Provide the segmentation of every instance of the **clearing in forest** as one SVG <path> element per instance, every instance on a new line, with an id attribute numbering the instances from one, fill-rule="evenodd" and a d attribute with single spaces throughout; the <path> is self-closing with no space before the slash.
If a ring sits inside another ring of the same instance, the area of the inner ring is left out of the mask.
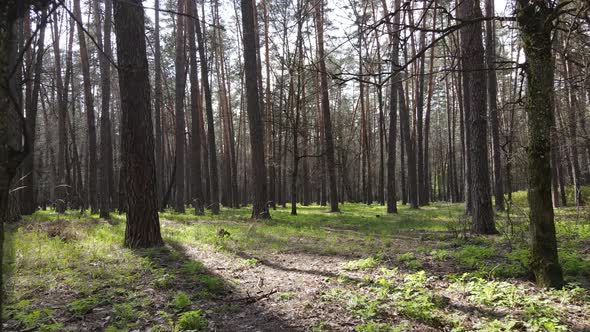
<path id="1" fill-rule="evenodd" d="M 513 205 L 511 214 L 497 214 L 500 236 L 474 237 L 466 231 L 469 221 L 462 213 L 461 204 L 435 203 L 414 211 L 402 206 L 398 215 L 386 215 L 383 206 L 345 203 L 340 214 L 327 213 L 328 207 L 300 206 L 298 216 L 290 216 L 288 207 L 272 211 L 272 221 L 249 220 L 250 208 L 223 209 L 220 215 L 194 216 L 189 208 L 186 214 L 162 213 L 160 217 L 166 246 L 158 249 L 130 250 L 122 247 L 125 224 L 124 216 L 113 214 L 110 222 L 74 211 L 59 215 L 52 211 L 40 211 L 20 222 L 8 226 L 5 263 L 7 293 L 3 327 L 8 331 L 178 331 L 182 330 L 247 331 L 501 331 L 509 330 L 552 331 L 586 331 L 590 329 L 590 251 L 590 224 L 587 209 L 563 208 L 556 210 L 560 260 L 569 285 L 564 290 L 542 290 L 534 286 L 527 271 L 527 229 L 526 210 Z M 515 194 L 515 202 L 525 202 L 522 194 Z"/>

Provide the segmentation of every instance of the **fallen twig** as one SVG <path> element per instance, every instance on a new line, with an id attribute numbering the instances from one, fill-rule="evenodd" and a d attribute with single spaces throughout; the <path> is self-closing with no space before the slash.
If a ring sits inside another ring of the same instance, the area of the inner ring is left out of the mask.
<path id="1" fill-rule="evenodd" d="M 274 289 L 269 292 L 255 297 L 253 297 L 248 294 L 248 296 L 247 297 L 239 298 L 232 301 L 239 302 L 243 301 L 246 303 L 254 303 L 263 299 L 267 298 L 271 295 L 277 293 L 278 289 Z"/>

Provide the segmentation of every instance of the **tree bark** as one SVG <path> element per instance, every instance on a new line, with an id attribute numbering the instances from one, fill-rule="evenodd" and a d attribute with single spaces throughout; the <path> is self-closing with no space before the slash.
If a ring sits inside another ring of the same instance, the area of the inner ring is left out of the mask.
<path id="1" fill-rule="evenodd" d="M 252 155 L 252 163 L 254 196 L 252 212 L 252 218 L 259 219 L 269 219 L 270 215 L 267 202 L 268 197 L 267 188 L 267 182 L 265 162 L 264 127 L 259 96 L 258 85 L 251 82 L 258 82 L 257 57 L 256 46 L 254 4 L 253 0 L 241 0 L 243 35 L 244 70 L 246 82 L 250 82 L 250 84 L 246 84 L 247 109 L 249 124 Z"/>
<path id="2" fill-rule="evenodd" d="M 468 76 L 468 80 L 463 82 L 464 86 L 464 98 L 469 101 L 466 107 L 468 133 L 470 137 L 468 144 L 469 148 L 471 189 L 472 209 L 472 227 L 474 232 L 478 234 L 497 234 L 494 219 L 494 214 L 491 203 L 488 158 L 486 107 L 486 80 L 481 71 L 485 69 L 484 60 L 484 52 L 482 40 L 482 27 L 480 22 L 465 25 L 460 29 L 461 45 L 464 76 Z M 458 10 L 458 16 L 462 19 L 471 20 L 483 17 L 478 0 L 466 0 L 459 3 Z"/>
<path id="3" fill-rule="evenodd" d="M 94 98 L 92 92 L 92 87 L 90 79 L 90 67 L 84 29 L 81 24 L 82 20 L 81 17 L 80 0 L 74 0 L 74 15 L 77 21 L 77 26 L 80 57 L 82 70 L 84 93 L 84 102 L 86 114 L 88 135 L 88 181 L 89 203 L 92 213 L 97 213 L 99 208 L 97 197 L 97 158 L 97 144 L 94 103 Z"/>
<path id="4" fill-rule="evenodd" d="M 175 56 L 175 146 L 176 156 L 175 203 L 174 205 L 176 213 L 185 213 L 184 190 L 184 182 L 185 176 L 184 172 L 185 166 L 185 126 L 184 101 L 186 82 L 186 66 L 185 51 L 184 28 L 185 18 L 184 14 L 185 10 L 185 0 L 178 0 L 177 5 L 176 25 L 175 44 L 176 45 Z"/>
<path id="5" fill-rule="evenodd" d="M 501 149 L 497 103 L 496 97 L 497 93 L 497 81 L 495 65 L 496 58 L 495 37 L 495 31 L 494 20 L 488 19 L 486 22 L 486 49 L 485 54 L 488 72 L 487 73 L 487 89 L 488 103 L 492 144 L 493 175 L 494 183 L 495 210 L 499 211 L 504 211 L 504 197 L 501 158 Z M 486 0 L 485 5 L 486 13 L 486 17 L 490 18 L 494 16 L 494 5 L 493 0 Z"/>
<path id="6" fill-rule="evenodd" d="M 551 169 L 549 160 L 551 143 L 551 128 L 553 122 L 554 88 L 553 90 L 554 66 L 551 49 L 551 36 L 553 28 L 553 21 L 556 16 L 557 10 L 544 2 L 528 0 L 518 0 L 516 14 L 526 59 L 527 91 L 527 98 L 525 106 L 528 116 L 529 137 L 528 158 L 528 180 L 529 184 L 528 199 L 530 210 L 531 251 L 530 266 L 535 275 L 537 284 L 543 287 L 553 287 L 560 288 L 564 285 L 562 271 L 558 261 L 557 244 L 551 195 Z"/>
<path id="7" fill-rule="evenodd" d="M 207 116 L 207 129 L 208 155 L 209 177 L 210 198 L 211 202 L 210 206 L 213 214 L 219 214 L 219 185 L 218 178 L 217 151 L 215 137 L 215 131 L 213 115 L 212 97 L 210 88 L 206 54 L 205 53 L 205 44 L 198 14 L 198 10 L 195 10 L 195 17 L 197 21 L 195 26 L 198 44 L 199 55 L 201 64 L 201 80 L 204 92 L 205 102 L 205 108 Z"/>
<path id="8" fill-rule="evenodd" d="M 24 184 L 25 185 L 21 212 L 26 215 L 34 213 L 38 205 L 36 192 L 38 183 L 36 178 L 37 170 L 41 168 L 35 168 L 35 144 L 37 123 L 38 104 L 42 71 L 43 67 L 44 44 L 45 38 L 45 27 L 47 23 L 47 16 L 45 8 L 41 15 L 40 29 L 39 33 L 38 42 L 34 67 L 34 80 L 29 105 L 26 109 L 26 122 L 30 143 L 31 152 L 23 162 L 23 172 L 25 176 Z"/>
<path id="9" fill-rule="evenodd" d="M 3 249 L 4 233 L 4 223 L 7 217 L 10 184 L 16 173 L 19 166 L 30 151 L 29 135 L 26 124 L 19 111 L 19 106 L 15 98 L 17 92 L 16 75 L 10 75 L 18 65 L 17 60 L 17 40 L 15 32 L 15 25 L 17 20 L 24 16 L 25 10 L 28 6 L 29 1 L 6 0 L 0 3 L 0 83 L 0 131 L 0 249 Z M 3 260 L 3 255 L 0 255 L 0 285 L 3 285 L 3 276 L 2 272 Z M 0 312 L 2 312 L 4 293 L 3 290 L 0 294 Z M 0 321 L 0 332 L 2 331 L 2 325 Z"/>
<path id="10" fill-rule="evenodd" d="M 124 245 L 130 248 L 137 248 L 157 246 L 163 245 L 159 224 L 154 152 L 153 128 L 150 110 L 150 93 L 148 67 L 145 36 L 144 15 L 141 0 L 131 0 L 123 2 L 116 1 L 114 8 L 114 17 L 117 47 L 118 70 L 122 117 L 122 136 L 126 167 L 126 182 L 127 216 Z"/>
<path id="11" fill-rule="evenodd" d="M 65 164 L 67 139 L 66 132 L 66 114 L 67 110 L 64 104 L 64 86 L 61 68 L 61 54 L 59 45 L 58 22 L 57 12 L 54 12 L 53 23 L 53 42 L 55 69 L 57 96 L 58 128 L 58 142 L 57 165 L 56 202 L 55 206 L 58 213 L 63 214 L 67 206 L 67 187 L 65 174 L 66 170 Z"/>
<path id="12" fill-rule="evenodd" d="M 100 180 L 99 184 L 100 190 L 100 218 L 109 218 L 111 210 L 112 189 L 114 185 L 113 172 L 113 156 L 111 132 L 112 132 L 110 116 L 111 72 L 109 59 L 112 59 L 111 32 L 112 0 L 105 0 L 104 21 L 104 43 L 102 37 L 98 0 L 94 1 L 95 7 L 95 19 L 98 43 L 102 46 L 102 51 L 105 53 L 100 52 L 99 61 L 101 76 L 101 124 L 100 128 L 101 132 L 100 137 L 101 141 L 100 152 Z"/>
<path id="13" fill-rule="evenodd" d="M 406 102 L 403 84 L 398 84 L 398 96 L 400 103 L 400 130 L 403 137 L 405 153 L 407 164 L 407 185 L 409 206 L 411 209 L 415 209 L 419 208 L 418 199 L 416 156 L 414 146 L 414 142 L 410 136 L 410 112 Z"/>
<path id="14" fill-rule="evenodd" d="M 396 180 L 395 174 L 396 158 L 397 123 L 398 99 L 399 94 L 398 87 L 401 83 L 399 80 L 399 75 L 394 75 L 391 79 L 390 85 L 389 116 L 388 156 L 387 165 L 387 213 L 397 213 Z M 396 70 L 399 65 L 399 32 L 392 29 L 391 25 L 387 25 L 389 38 L 391 46 L 390 50 L 392 65 L 392 72 Z M 393 25 L 398 27 L 400 20 L 400 10 L 401 0 L 396 0 L 394 4 L 394 12 L 395 10 Z M 384 14 L 388 14 L 387 4 L 387 0 L 382 0 Z"/>
<path id="15" fill-rule="evenodd" d="M 329 177 L 330 199 L 331 212 L 339 212 L 338 201 L 336 170 L 334 151 L 334 146 L 330 110 L 329 91 L 324 52 L 324 40 L 323 36 L 324 30 L 323 22 L 324 0 L 318 0 L 319 4 L 315 6 L 315 15 L 317 34 L 317 42 L 319 61 L 321 91 L 322 97 L 321 102 L 322 106 L 324 130 L 326 160 Z"/>
<path id="16" fill-rule="evenodd" d="M 154 46 L 154 89 L 155 97 L 154 104 L 155 138 L 155 151 L 156 173 L 156 178 L 158 199 L 158 203 L 161 204 L 165 181 L 165 177 L 163 167 L 164 159 L 162 123 L 161 117 L 163 100 L 162 91 L 162 73 L 161 56 L 160 33 L 160 21 L 159 17 L 160 9 L 160 0 L 155 0 L 154 9 L 155 24 L 154 39 L 155 39 Z"/>
<path id="17" fill-rule="evenodd" d="M 202 117 L 200 103 L 197 61 L 197 49 L 195 37 L 195 26 L 198 22 L 190 19 L 187 23 L 187 31 L 189 43 L 190 79 L 191 88 L 190 92 L 191 100 L 191 133 L 192 137 L 191 142 L 191 168 L 190 172 L 191 176 L 191 201 L 197 215 L 204 215 L 202 188 L 201 159 L 201 146 L 202 142 L 201 137 L 201 127 L 200 120 Z M 188 0 L 188 10 L 190 15 L 196 16 L 197 7 L 194 0 Z"/>

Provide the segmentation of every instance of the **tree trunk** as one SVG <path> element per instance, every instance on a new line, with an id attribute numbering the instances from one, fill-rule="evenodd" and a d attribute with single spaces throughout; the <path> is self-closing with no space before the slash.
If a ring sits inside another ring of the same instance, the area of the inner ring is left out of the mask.
<path id="1" fill-rule="evenodd" d="M 564 63 L 565 78 L 567 83 L 568 99 L 567 106 L 569 137 L 569 145 L 568 145 L 571 157 L 572 166 L 571 168 L 573 177 L 574 193 L 574 201 L 577 207 L 583 205 L 583 201 L 581 193 L 581 184 L 582 180 L 581 169 L 579 161 L 578 142 L 578 136 L 577 132 L 578 122 L 577 97 L 574 91 L 573 84 L 571 83 L 572 77 L 571 79 L 570 61 L 563 59 Z"/>
<path id="2" fill-rule="evenodd" d="M 266 131 L 265 136 L 267 148 L 267 165 L 269 173 L 268 181 L 269 191 L 269 201 L 272 207 L 276 208 L 275 172 L 273 132 L 273 110 L 272 106 L 271 83 L 270 79 L 271 75 L 270 66 L 270 55 L 269 48 L 270 50 L 269 31 L 269 18 L 267 10 L 267 0 L 263 0 L 262 5 L 264 20 L 264 24 L 265 30 L 264 34 L 265 44 L 265 60 L 266 78 L 265 95 L 266 99 L 264 104 L 265 108 L 265 119 L 266 125 L 265 127 Z"/>
<path id="3" fill-rule="evenodd" d="M 30 151 L 29 133 L 14 98 L 17 92 L 16 75 L 11 75 L 14 68 L 19 65 L 16 61 L 18 57 L 15 30 L 15 25 L 18 18 L 23 16 L 28 5 L 28 1 L 7 0 L 0 3 L 0 82 L 4 82 L 0 86 L 0 249 L 3 249 L 4 233 L 3 225 L 7 218 L 10 184 L 15 175 L 20 164 Z M 3 259 L 0 254 L 0 285 L 3 285 L 3 276 L 2 272 Z M 0 294 L 0 312 L 2 312 L 2 306 L 4 295 L 4 290 Z M 2 325 L 0 321 L 0 331 L 2 331 Z"/>
<path id="4" fill-rule="evenodd" d="M 259 93 L 257 84 L 246 84 L 247 109 L 249 124 L 252 155 L 252 163 L 254 196 L 252 214 L 252 218 L 259 219 L 269 219 L 270 215 L 267 202 L 268 197 L 267 190 L 267 182 L 265 162 L 264 130 L 264 126 L 260 104 Z M 243 37 L 244 69 L 246 82 L 258 82 L 258 77 L 255 28 L 256 22 L 254 12 L 254 2 L 251 0 L 241 0 L 242 19 L 243 29 Z"/>
<path id="5" fill-rule="evenodd" d="M 424 118 L 423 120 L 424 112 L 425 67 L 426 53 L 423 53 L 419 60 L 419 65 L 418 84 L 416 106 L 415 123 L 416 143 L 415 145 L 417 177 L 417 185 L 418 205 L 421 206 L 427 204 L 426 197 L 426 175 L 424 172 L 424 134 L 423 130 Z M 420 49 L 425 48 L 426 42 L 426 32 L 422 31 L 420 34 Z M 426 19 L 423 19 L 423 28 L 426 29 Z"/>
<path id="6" fill-rule="evenodd" d="M 470 138 L 468 142 L 471 174 L 472 223 L 473 231 L 478 234 L 496 234 L 494 215 L 491 202 L 488 157 L 486 107 L 486 78 L 480 72 L 485 69 L 484 60 L 484 52 L 482 40 L 482 28 L 481 23 L 477 22 L 462 27 L 460 33 L 464 75 L 468 77 L 468 81 L 464 81 L 464 99 L 468 100 L 465 110 L 468 115 L 466 124 Z M 458 7 L 458 15 L 461 19 L 474 20 L 482 17 L 479 1 L 473 0 L 461 1 Z"/>
<path id="7" fill-rule="evenodd" d="M 551 39 L 554 18 L 557 10 L 543 2 L 527 0 L 518 0 L 516 13 L 527 64 L 525 71 L 527 75 L 527 98 L 525 106 L 528 116 L 529 137 L 528 158 L 528 180 L 529 184 L 528 199 L 530 211 L 531 250 L 530 265 L 535 275 L 537 284 L 543 287 L 562 287 L 564 283 L 561 268 L 558 261 L 557 244 L 551 195 L 551 170 L 549 161 L 551 141 L 550 133 L 553 121 L 554 90 L 553 86 L 554 72 L 554 64 L 552 56 Z"/>
<path id="8" fill-rule="evenodd" d="M 495 208 L 498 211 L 504 211 L 504 197 L 501 158 L 501 149 L 497 103 L 496 97 L 497 93 L 497 81 L 495 65 L 496 58 L 495 37 L 495 28 L 493 20 L 489 19 L 486 22 L 486 49 L 485 54 L 488 72 L 487 73 L 487 91 L 490 123 L 492 143 L 492 149 L 493 169 Z M 490 18 L 494 16 L 494 5 L 493 0 L 486 0 L 485 4 L 486 12 L 486 17 Z"/>
<path id="9" fill-rule="evenodd" d="M 112 58 L 111 35 L 111 24 L 112 4 L 112 0 L 105 0 L 105 8 L 104 12 L 105 18 L 104 23 L 104 43 L 102 37 L 99 11 L 98 9 L 99 5 L 98 0 L 94 1 L 96 30 L 98 42 L 102 47 L 104 54 L 100 52 L 100 56 L 99 60 L 101 76 L 101 124 L 100 128 L 101 132 L 100 137 L 101 141 L 100 152 L 100 179 L 99 183 L 100 191 L 100 217 L 109 219 L 111 210 L 111 195 L 114 184 L 113 175 L 113 157 L 111 133 L 110 108 L 111 81 L 110 60 Z"/>
<path id="10" fill-rule="evenodd" d="M 43 64 L 45 33 L 45 27 L 47 23 L 47 17 L 46 10 L 43 10 L 40 24 L 37 50 L 34 68 L 34 80 L 29 105 L 26 109 L 26 123 L 29 136 L 31 152 L 23 162 L 23 172 L 25 176 L 24 185 L 25 186 L 23 196 L 24 198 L 21 211 L 24 215 L 35 213 L 38 204 L 36 192 L 38 183 L 36 177 L 37 170 L 40 169 L 35 167 L 35 154 L 36 122 L 41 79 Z"/>
<path id="11" fill-rule="evenodd" d="M 417 209 L 419 205 L 418 204 L 417 169 L 416 164 L 416 156 L 414 146 L 414 142 L 410 136 L 410 111 L 406 103 L 406 101 L 403 84 L 398 84 L 398 95 L 400 103 L 400 129 L 403 136 L 405 153 L 407 161 L 407 179 L 408 201 L 411 209 Z"/>
<path id="12" fill-rule="evenodd" d="M 187 20 L 187 31 L 189 43 L 190 79 L 191 88 L 190 92 L 191 100 L 191 133 L 192 137 L 191 142 L 191 167 L 190 171 L 191 175 L 191 202 L 195 210 L 196 215 L 204 215 L 202 188 L 201 159 L 201 146 L 202 142 L 201 137 L 201 127 L 200 120 L 202 117 L 200 103 L 197 61 L 197 49 L 195 37 L 195 25 L 199 23 L 194 20 Z M 188 10 L 190 15 L 196 16 L 197 7 L 194 0 L 188 0 Z"/>
<path id="13" fill-rule="evenodd" d="M 421 204 L 428 204 L 431 199 L 430 193 L 431 191 L 431 187 L 429 163 L 430 137 L 430 123 L 432 108 L 432 102 L 434 90 L 433 82 L 434 80 L 434 74 L 433 70 L 435 57 L 435 46 L 432 44 L 430 51 L 428 86 L 426 109 L 423 132 L 424 133 L 423 152 L 423 173 L 425 178 L 422 191 L 423 203 Z M 432 22 L 432 27 L 436 29 L 437 9 L 438 0 L 434 0 L 433 5 L 435 9 L 433 13 Z M 432 40 L 436 39 L 436 35 L 433 31 L 432 36 Z M 448 129 L 450 132 L 450 127 Z"/>
<path id="14" fill-rule="evenodd" d="M 66 200 L 67 198 L 67 187 L 65 173 L 66 172 L 65 159 L 67 139 L 66 132 L 66 114 L 67 110 L 64 104 L 64 86 L 61 69 L 61 54 L 59 44 L 59 40 L 58 27 L 59 23 L 58 19 L 57 12 L 54 12 L 53 25 L 53 42 L 55 69 L 57 94 L 58 130 L 58 142 L 57 165 L 56 202 L 56 212 L 63 214 L 67 206 Z"/>
<path id="15" fill-rule="evenodd" d="M 88 156 L 89 160 L 88 167 L 88 180 L 89 202 L 92 213 L 98 213 L 97 186 L 97 144 L 95 118 L 94 99 L 92 92 L 92 86 L 90 78 L 90 67 L 84 29 L 82 24 L 80 5 L 80 0 L 74 0 L 74 15 L 78 23 L 77 24 L 80 57 L 82 70 L 84 93 L 84 101 L 87 120 L 88 140 Z"/>
<path id="16" fill-rule="evenodd" d="M 164 187 L 165 179 L 163 166 L 164 162 L 164 155 L 162 122 L 161 118 L 163 101 L 162 90 L 162 75 L 161 56 L 160 33 L 160 21 L 159 17 L 160 9 L 160 0 L 155 0 L 154 8 L 155 23 L 154 40 L 155 38 L 154 49 L 154 88 L 155 92 L 154 109 L 155 133 L 155 151 L 156 173 L 156 177 L 158 200 L 158 204 L 161 204 Z"/>
<path id="17" fill-rule="evenodd" d="M 114 17 L 117 47 L 118 68 L 122 118 L 122 137 L 126 167 L 126 183 L 127 215 L 124 245 L 130 248 L 137 248 L 157 246 L 163 245 L 159 224 L 154 152 L 153 128 L 150 110 L 150 95 L 149 78 L 145 36 L 144 15 L 141 0 L 131 0 L 124 2 L 116 1 L 114 8 Z"/>
<path id="18" fill-rule="evenodd" d="M 195 17 L 197 21 L 195 26 L 198 43 L 198 47 L 201 66 L 201 79 L 203 87 L 205 99 L 205 106 L 207 117 L 207 128 L 208 154 L 209 178 L 210 198 L 211 202 L 210 206 L 213 214 L 219 214 L 219 190 L 217 156 L 217 151 L 215 137 L 215 131 L 213 113 L 212 99 L 209 81 L 209 77 L 207 63 L 207 58 L 205 52 L 205 43 L 198 14 L 198 10 L 195 10 Z"/>
<path id="19" fill-rule="evenodd" d="M 397 213 L 396 180 L 395 174 L 396 158 L 397 121 L 398 99 L 399 94 L 398 87 L 401 83 L 399 79 L 399 75 L 395 75 L 390 79 L 389 124 L 388 149 L 387 172 L 387 213 Z M 393 30 L 392 26 L 387 24 L 391 48 L 392 73 L 396 70 L 399 65 L 399 32 Z M 394 7 L 395 12 L 393 24 L 395 26 L 399 25 L 400 19 L 400 10 L 401 0 L 395 0 Z M 382 0 L 384 14 L 388 14 L 387 4 L 386 0 Z"/>
<path id="20" fill-rule="evenodd" d="M 337 187 L 336 168 L 334 152 L 334 144 L 333 140 L 331 119 L 330 112 L 329 91 L 324 52 L 324 39 L 323 35 L 324 31 L 323 21 L 324 5 L 324 0 L 319 0 L 320 3 L 315 7 L 315 14 L 317 38 L 317 42 L 320 71 L 320 79 L 322 99 L 322 106 L 325 142 L 326 147 L 325 151 L 326 155 L 327 168 L 329 176 L 330 198 L 331 212 L 339 212 Z"/>
<path id="21" fill-rule="evenodd" d="M 184 172 L 185 166 L 185 143 L 184 145 L 185 129 L 184 102 L 186 82 L 186 73 L 185 68 L 186 66 L 185 53 L 184 26 L 185 18 L 184 14 L 185 0 L 178 0 L 177 5 L 176 25 L 175 44 L 176 46 L 175 55 L 175 146 L 176 156 L 175 203 L 174 205 L 176 213 L 185 213 L 184 190 L 184 182 L 185 176 Z"/>

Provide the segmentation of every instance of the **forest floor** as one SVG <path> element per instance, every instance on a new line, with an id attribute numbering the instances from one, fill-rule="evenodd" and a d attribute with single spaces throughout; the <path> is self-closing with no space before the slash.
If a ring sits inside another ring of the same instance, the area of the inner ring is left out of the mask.
<path id="1" fill-rule="evenodd" d="M 526 331 L 590 331 L 590 208 L 559 208 L 556 212 L 561 261 L 568 284 L 563 290 L 543 290 L 534 286 L 527 271 L 527 223 L 524 193 L 516 193 L 509 213 L 497 214 L 498 236 L 473 236 L 467 232 L 469 220 L 462 214 L 462 204 L 435 203 L 413 211 L 402 205 L 397 215 L 386 215 L 383 206 L 345 203 L 340 214 L 328 213 L 325 206 L 299 206 L 299 216 L 291 216 L 289 207 L 271 211 L 273 220 L 251 221 L 249 208 L 223 209 L 220 215 L 193 216 L 190 209 L 186 214 L 162 213 L 160 218 L 166 247 L 147 250 L 130 250 L 122 247 L 125 226 L 124 216 L 113 214 L 110 222 L 72 210 L 61 216 L 52 211 L 41 211 L 7 227 L 5 248 L 6 306 L 3 319 L 5 331 L 174 331 L 185 330 L 238 331 Z"/>

